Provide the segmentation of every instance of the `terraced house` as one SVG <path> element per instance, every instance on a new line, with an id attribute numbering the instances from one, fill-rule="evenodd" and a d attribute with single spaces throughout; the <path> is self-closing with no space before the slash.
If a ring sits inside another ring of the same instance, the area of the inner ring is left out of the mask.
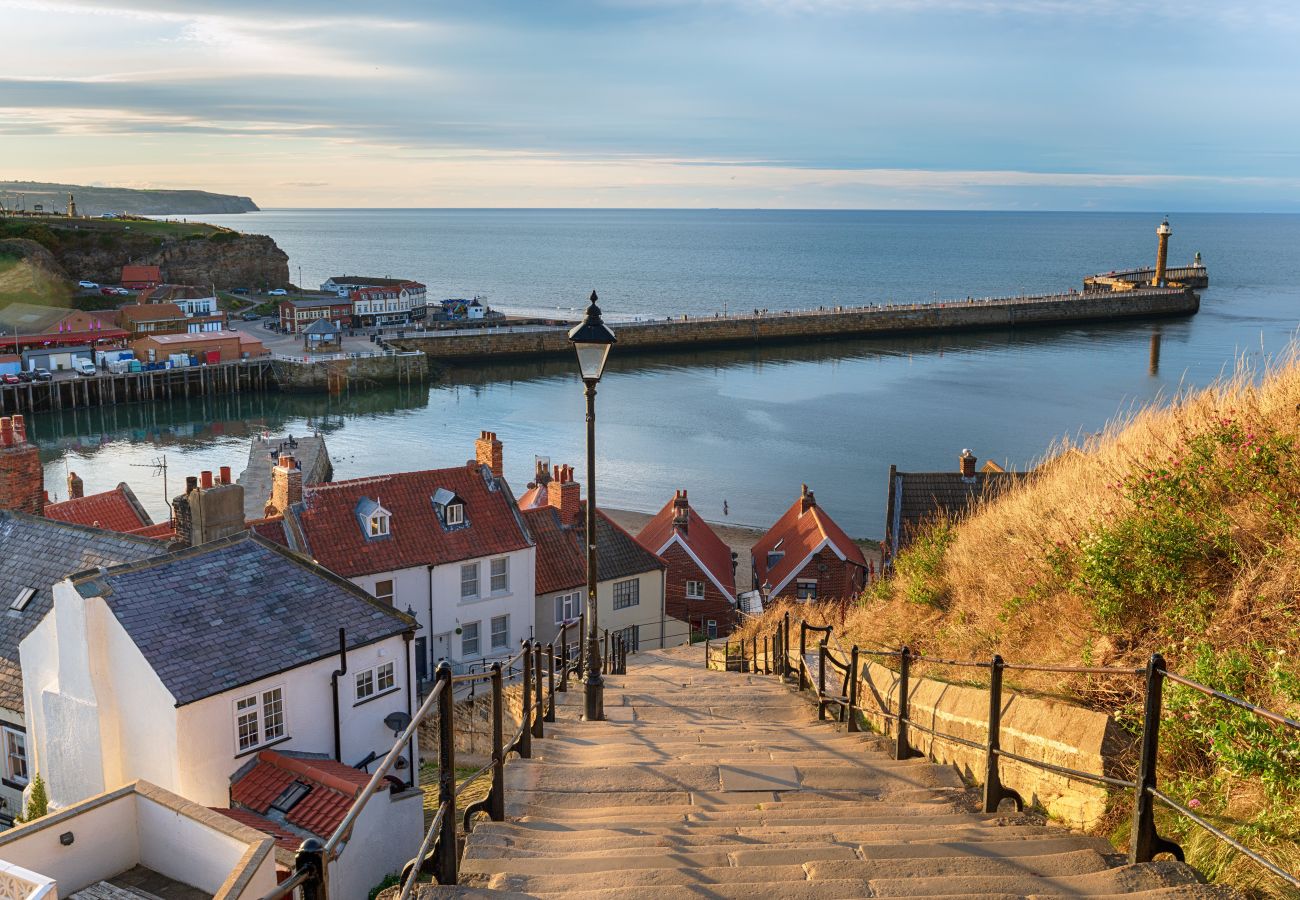
<path id="1" fill-rule="evenodd" d="M 449 660 L 458 673 L 512 653 L 522 639 L 533 637 L 534 618 L 535 548 L 502 470 L 502 448 L 494 433 L 484 431 L 475 444 L 475 457 L 463 466 L 378 476 L 303 487 L 301 470 L 289 456 L 274 468 L 270 514 L 284 516 L 281 530 L 284 543 L 365 589 L 381 601 L 413 616 L 420 626 L 414 649 L 416 671 L 422 680 L 429 679 L 440 660 Z"/>

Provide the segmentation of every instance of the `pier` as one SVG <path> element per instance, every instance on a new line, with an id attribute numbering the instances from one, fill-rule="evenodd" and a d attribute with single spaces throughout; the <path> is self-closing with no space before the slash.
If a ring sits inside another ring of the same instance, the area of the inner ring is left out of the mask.
<path id="1" fill-rule="evenodd" d="M 327 482 L 333 478 L 333 469 L 323 435 L 317 434 L 298 437 L 291 434 L 284 437 L 273 437 L 268 434 L 254 436 L 251 442 L 248 465 L 237 480 L 245 489 L 245 518 L 252 520 L 265 516 L 265 507 L 271 495 L 273 481 L 272 470 L 283 453 L 294 455 L 302 471 L 304 486 Z"/>
<path id="2" fill-rule="evenodd" d="M 986 330 L 1187 316 L 1199 311 L 1199 296 L 1189 287 L 1134 287 L 1130 289 L 1075 291 L 1048 295 L 957 300 L 934 303 L 888 304 L 853 307 L 837 306 L 812 310 L 701 317 L 683 317 L 656 321 L 615 324 L 620 352 L 731 345 L 756 345 L 971 330 Z M 565 326 L 551 328 L 532 326 L 516 329 L 505 326 L 455 334 L 426 334 L 391 340 L 392 345 L 422 352 L 435 361 L 457 363 L 573 354 Z"/>

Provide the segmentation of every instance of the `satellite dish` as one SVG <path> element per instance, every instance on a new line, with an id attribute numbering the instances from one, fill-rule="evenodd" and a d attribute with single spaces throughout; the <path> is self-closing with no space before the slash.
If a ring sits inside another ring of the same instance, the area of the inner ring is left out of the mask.
<path id="1" fill-rule="evenodd" d="M 408 727 L 411 721 L 411 716 L 407 713 L 403 711 L 396 711 L 387 715 L 384 720 L 384 724 L 397 735 L 398 735 Z"/>

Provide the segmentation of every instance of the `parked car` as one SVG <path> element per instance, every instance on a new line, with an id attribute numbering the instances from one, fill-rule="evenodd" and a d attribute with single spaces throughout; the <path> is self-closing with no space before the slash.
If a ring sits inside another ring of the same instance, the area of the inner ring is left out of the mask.
<path id="1" fill-rule="evenodd" d="M 50 381 L 53 377 L 52 373 L 47 368 L 37 368 L 34 373 L 35 380 L 42 381 Z"/>
<path id="2" fill-rule="evenodd" d="M 246 295 L 250 293 L 249 288 L 235 288 L 231 290 L 231 294 L 242 295 Z"/>
<path id="3" fill-rule="evenodd" d="M 287 296 L 287 290 L 283 289 L 274 289 L 267 292 L 269 296 Z"/>
<path id="4" fill-rule="evenodd" d="M 245 321 L 256 321 L 262 317 L 254 312 L 248 311 L 241 314 L 240 318 Z"/>
<path id="5" fill-rule="evenodd" d="M 82 358 L 73 360 L 73 369 L 81 376 L 93 376 L 97 374 L 96 368 L 93 362 L 87 359 Z"/>
<path id="6" fill-rule="evenodd" d="M 121 287 L 111 289 L 115 295 L 128 296 L 132 293 L 130 290 Z"/>
<path id="7" fill-rule="evenodd" d="M 78 281 L 78 287 L 82 289 L 91 290 L 98 289 L 99 285 L 93 281 L 85 280 Z"/>
<path id="8" fill-rule="evenodd" d="M 99 287 L 99 293 L 104 296 L 113 296 L 117 294 L 118 290 L 112 287 Z"/>
<path id="9" fill-rule="evenodd" d="M 16 374 L 21 383 L 31 383 L 34 379 L 34 374 L 28 371 L 21 371 Z"/>
<path id="10" fill-rule="evenodd" d="M 0 377 L 4 384 L 9 385 L 15 385 L 21 383 L 19 378 L 14 374 L 5 374 Z"/>

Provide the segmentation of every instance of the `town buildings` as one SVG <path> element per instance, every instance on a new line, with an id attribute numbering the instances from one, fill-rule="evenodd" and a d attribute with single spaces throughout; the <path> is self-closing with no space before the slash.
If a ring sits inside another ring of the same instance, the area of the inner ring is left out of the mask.
<path id="1" fill-rule="evenodd" d="M 586 530 L 585 506 L 571 466 L 557 466 L 551 474 L 543 461 L 538 464 L 537 477 L 518 501 L 529 531 L 536 544 L 537 573 L 536 577 L 535 636 L 544 643 L 554 643 L 564 623 L 577 623 L 587 603 Z M 677 645 L 686 641 L 686 622 L 668 616 L 664 604 L 666 563 L 641 545 L 602 511 L 597 510 L 597 617 L 601 630 L 622 637 L 626 646 L 634 650 Z M 567 633 L 570 644 L 580 637 L 575 627 Z"/>
<path id="2" fill-rule="evenodd" d="M 183 355 L 197 359 L 200 363 L 211 364 L 265 356 L 269 353 L 260 340 L 248 333 L 231 330 L 160 334 L 153 334 L 141 337 L 131 343 L 131 348 L 138 359 L 146 362 L 165 361 L 176 355 Z"/>
<path id="3" fill-rule="evenodd" d="M 321 285 L 321 290 L 348 298 L 351 303 L 352 324 L 359 327 L 406 323 L 415 315 L 422 316 L 426 305 L 426 285 L 411 280 L 349 275 L 333 276 Z"/>
<path id="4" fill-rule="evenodd" d="M 286 830 L 298 837 L 333 829 L 353 800 L 365 767 L 391 749 L 394 731 L 384 720 L 393 714 L 413 715 L 417 701 L 411 646 L 415 620 L 308 560 L 258 536 L 243 533 L 136 563 L 85 570 L 53 585 L 52 606 L 19 645 L 32 767 L 43 774 L 53 806 L 65 806 L 141 778 L 204 806 L 237 810 L 238 820 L 274 836 Z M 422 794 L 414 784 L 418 759 L 413 741 L 397 775 L 368 805 L 338 871 L 330 872 L 342 896 L 360 896 L 413 855 L 422 833 Z"/>
<path id="5" fill-rule="evenodd" d="M 314 323 L 323 320 L 331 322 L 342 327 L 352 325 L 353 305 L 351 299 L 332 294 L 327 296 L 307 296 L 282 299 L 278 305 L 280 329 L 288 333 L 301 333 Z"/>
<path id="6" fill-rule="evenodd" d="M 138 304 L 150 304 L 173 303 L 188 316 L 198 317 L 217 316 L 220 312 L 214 288 L 189 285 L 159 284 L 140 293 L 137 299 Z"/>
<path id="7" fill-rule="evenodd" d="M 868 563 L 861 549 L 816 502 L 813 492 L 806 484 L 801 487 L 800 496 L 787 511 L 751 549 L 753 583 L 769 598 L 785 597 L 799 600 L 856 598 L 866 586 Z"/>
<path id="8" fill-rule="evenodd" d="M 131 290 L 142 290 L 154 287 L 163 282 L 160 266 L 138 265 L 128 265 L 122 267 L 121 278 L 121 286 Z"/>
<path id="9" fill-rule="evenodd" d="M 22 303 L 12 303 L 0 309 L 0 349 L 21 353 L 23 370 L 30 371 L 38 367 L 56 370 L 72 368 L 74 359 L 93 359 L 95 347 L 118 344 L 129 334 L 116 325 L 116 310 L 84 311 Z"/>
<path id="10" fill-rule="evenodd" d="M 408 611 L 422 626 L 413 647 L 417 674 L 427 680 L 440 660 L 449 660 L 457 673 L 512 654 L 521 640 L 533 637 L 536 559 L 534 545 L 502 471 L 502 446 L 493 433 L 484 431 L 475 444 L 475 457 L 464 466 L 370 477 L 303 487 L 301 470 L 292 456 L 283 456 L 274 470 L 272 496 L 266 513 L 283 516 L 282 528 L 288 548 L 312 558 L 397 609 Z"/>
<path id="11" fill-rule="evenodd" d="M 666 614 L 689 624 L 690 628 L 711 638 L 730 634 L 736 621 L 735 555 L 690 505 L 686 490 L 678 490 L 673 498 L 643 528 L 636 538 L 640 544 L 666 562 L 665 605 Z"/>
<path id="12" fill-rule="evenodd" d="M 881 544 L 887 561 L 892 561 L 924 527 L 942 518 L 955 521 L 963 517 L 978 500 L 992 496 L 1024 480 L 1026 473 L 1007 472 L 991 461 L 987 461 L 982 470 L 977 470 L 977 457 L 968 449 L 964 449 L 958 458 L 958 470 L 945 472 L 901 472 L 892 464 L 889 471 L 885 530 L 885 541 Z"/>

